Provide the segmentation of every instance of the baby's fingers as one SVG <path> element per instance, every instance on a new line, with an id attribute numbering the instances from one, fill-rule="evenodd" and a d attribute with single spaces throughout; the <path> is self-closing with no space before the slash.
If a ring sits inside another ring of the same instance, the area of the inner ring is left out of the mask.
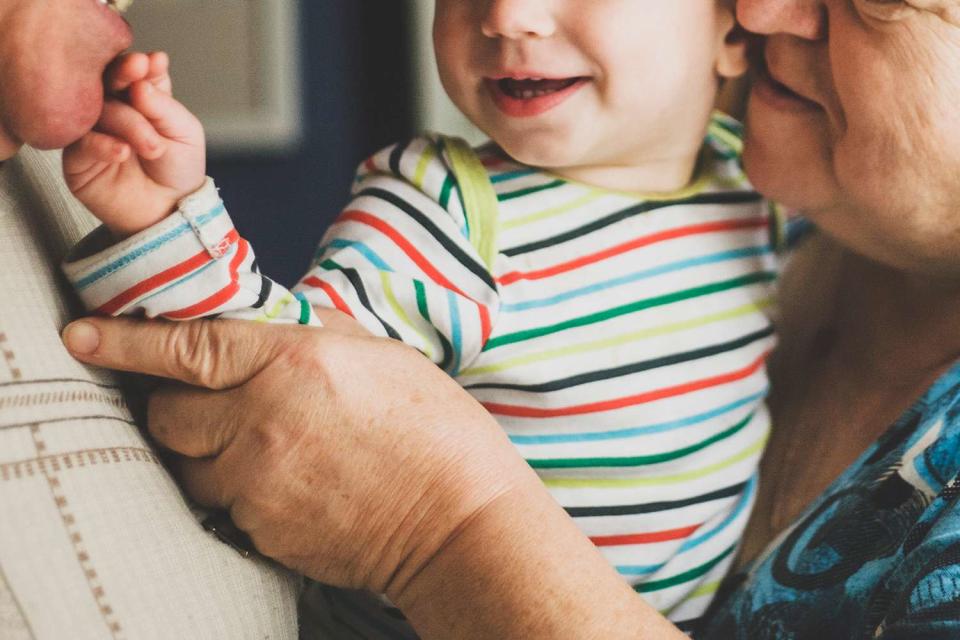
<path id="1" fill-rule="evenodd" d="M 158 89 L 149 80 L 136 83 L 130 87 L 129 96 L 131 105 L 150 122 L 154 129 L 162 136 L 168 139 L 197 144 L 201 142 L 203 138 L 202 127 L 198 120 L 185 106 L 168 94 Z"/>
<path id="2" fill-rule="evenodd" d="M 149 63 L 149 69 L 146 80 L 152 83 L 157 89 L 166 94 L 172 95 L 172 81 L 169 72 L 169 57 L 164 51 L 148 53 Z"/>
<path id="3" fill-rule="evenodd" d="M 105 104 L 101 117 L 96 126 L 96 130 L 119 139 L 129 144 L 137 155 L 148 160 L 153 160 L 162 156 L 166 149 L 166 144 L 150 121 L 132 106 L 117 100 L 108 100 Z"/>
<path id="4" fill-rule="evenodd" d="M 140 52 L 129 52 L 116 59 L 108 68 L 105 75 L 105 84 L 109 93 L 118 94 L 128 89 L 131 84 L 147 77 L 150 71 L 151 61 L 147 54 Z"/>
<path id="5" fill-rule="evenodd" d="M 90 179 L 101 173 L 108 165 L 124 163 L 130 156 L 131 151 L 130 146 L 115 137 L 96 131 L 91 131 L 76 142 L 64 149 L 63 156 L 63 171 L 69 187 L 75 192 L 84 188 Z"/>

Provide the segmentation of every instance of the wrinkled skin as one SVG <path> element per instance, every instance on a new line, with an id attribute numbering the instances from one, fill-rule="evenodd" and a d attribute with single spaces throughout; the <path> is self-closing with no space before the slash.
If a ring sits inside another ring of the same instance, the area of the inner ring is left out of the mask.
<path id="1" fill-rule="evenodd" d="M 100 115 L 103 99 L 102 74 L 109 63 L 132 43 L 132 34 L 124 21 L 94 0 L 0 0 L 0 147 L 0 160 L 11 157 L 23 143 L 42 149 L 63 147 L 76 140 L 92 128 Z"/>
<path id="2" fill-rule="evenodd" d="M 765 61 L 771 76 L 807 101 L 803 108 L 776 108 L 755 87 L 749 110 L 745 162 L 754 186 L 771 198 L 803 210 L 823 230 L 854 251 L 886 265 L 928 278 L 960 279 L 960 265 L 955 258 L 960 229 L 960 98 L 960 2 L 951 0 L 739 0 L 738 19 L 750 30 L 766 35 Z"/>

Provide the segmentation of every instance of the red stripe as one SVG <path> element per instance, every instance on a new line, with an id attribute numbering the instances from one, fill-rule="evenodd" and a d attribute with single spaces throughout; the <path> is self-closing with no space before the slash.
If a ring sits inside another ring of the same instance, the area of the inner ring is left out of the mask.
<path id="1" fill-rule="evenodd" d="M 478 303 L 478 307 L 480 318 L 482 340 L 481 344 L 486 344 L 492 332 L 492 324 L 488 308 L 484 305 Z"/>
<path id="2" fill-rule="evenodd" d="M 678 540 L 684 539 L 695 533 L 703 525 L 693 525 L 693 526 L 677 529 L 646 533 L 629 535 L 607 536 L 591 537 L 590 539 L 597 547 L 623 546 L 628 545 L 646 544 Z"/>
<path id="3" fill-rule="evenodd" d="M 315 288 L 318 288 L 325 292 L 332 302 L 336 309 L 352 317 L 356 318 L 344 300 L 330 284 L 321 280 L 315 276 L 310 276 L 302 281 L 301 284 Z"/>
<path id="4" fill-rule="evenodd" d="M 537 280 L 567 272 L 614 257 L 639 248 L 666 241 L 699 234 L 764 227 L 770 223 L 765 219 L 757 219 L 720 221 L 687 226 L 671 229 L 635 239 L 608 249 L 547 268 L 526 272 L 515 271 L 504 274 L 497 278 L 497 282 L 502 285 L 508 285 L 521 280 Z"/>
<path id="5" fill-rule="evenodd" d="M 444 276 L 413 245 L 388 223 L 369 213 L 355 210 L 343 213 L 337 221 L 355 221 L 373 227 L 389 238 L 429 277 L 437 284 L 467 299 L 471 299 Z"/>
<path id="6" fill-rule="evenodd" d="M 577 415 L 603 412 L 677 396 L 726 384 L 747 378 L 761 368 L 770 352 L 766 352 L 746 368 L 721 375 L 626 397 L 606 401 L 561 408 L 540 408 L 491 403 L 482 403 L 491 414 L 518 417 L 542 418 Z"/>
<path id="7" fill-rule="evenodd" d="M 213 259 L 205 249 L 190 258 L 151 277 L 138 283 L 125 291 L 119 294 L 96 310 L 95 313 L 105 315 L 114 315 L 130 303 L 144 296 L 152 291 L 160 288 L 194 271 L 208 263 Z M 239 236 L 235 228 L 224 238 L 231 244 L 237 241 Z"/>
<path id="8" fill-rule="evenodd" d="M 370 156 L 364 163 L 365 168 L 370 172 L 376 172 L 377 170 L 374 157 Z"/>
<path id="9" fill-rule="evenodd" d="M 184 320 L 203 316 L 224 305 L 240 291 L 238 269 L 249 252 L 249 244 L 239 237 L 237 251 L 229 265 L 229 272 L 231 283 L 207 298 L 191 306 L 162 315 L 166 318 L 176 320 Z"/>

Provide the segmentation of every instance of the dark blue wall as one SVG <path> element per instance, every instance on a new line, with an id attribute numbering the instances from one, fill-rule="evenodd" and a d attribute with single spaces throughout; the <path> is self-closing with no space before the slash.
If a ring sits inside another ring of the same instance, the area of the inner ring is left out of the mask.
<path id="1" fill-rule="evenodd" d="M 302 58 L 306 128 L 305 139 L 300 150 L 282 157 L 264 158 L 211 158 L 209 170 L 221 189 L 221 193 L 241 233 L 253 242 L 265 273 L 289 286 L 305 271 L 320 236 L 346 201 L 355 167 L 372 152 L 409 134 L 412 122 L 408 60 L 407 0 L 301 0 Z"/>

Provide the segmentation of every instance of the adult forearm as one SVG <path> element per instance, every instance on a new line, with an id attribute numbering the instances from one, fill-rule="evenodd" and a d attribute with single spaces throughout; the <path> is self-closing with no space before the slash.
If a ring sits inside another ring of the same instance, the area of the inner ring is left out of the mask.
<path id="1" fill-rule="evenodd" d="M 662 640 L 686 637 L 630 589 L 543 488 L 533 473 L 531 481 L 493 502 L 467 526 L 410 582 L 397 602 L 423 638 L 461 638 L 467 640 L 514 638 L 549 638 L 554 640 L 591 638 L 604 639 L 625 638 Z"/>

